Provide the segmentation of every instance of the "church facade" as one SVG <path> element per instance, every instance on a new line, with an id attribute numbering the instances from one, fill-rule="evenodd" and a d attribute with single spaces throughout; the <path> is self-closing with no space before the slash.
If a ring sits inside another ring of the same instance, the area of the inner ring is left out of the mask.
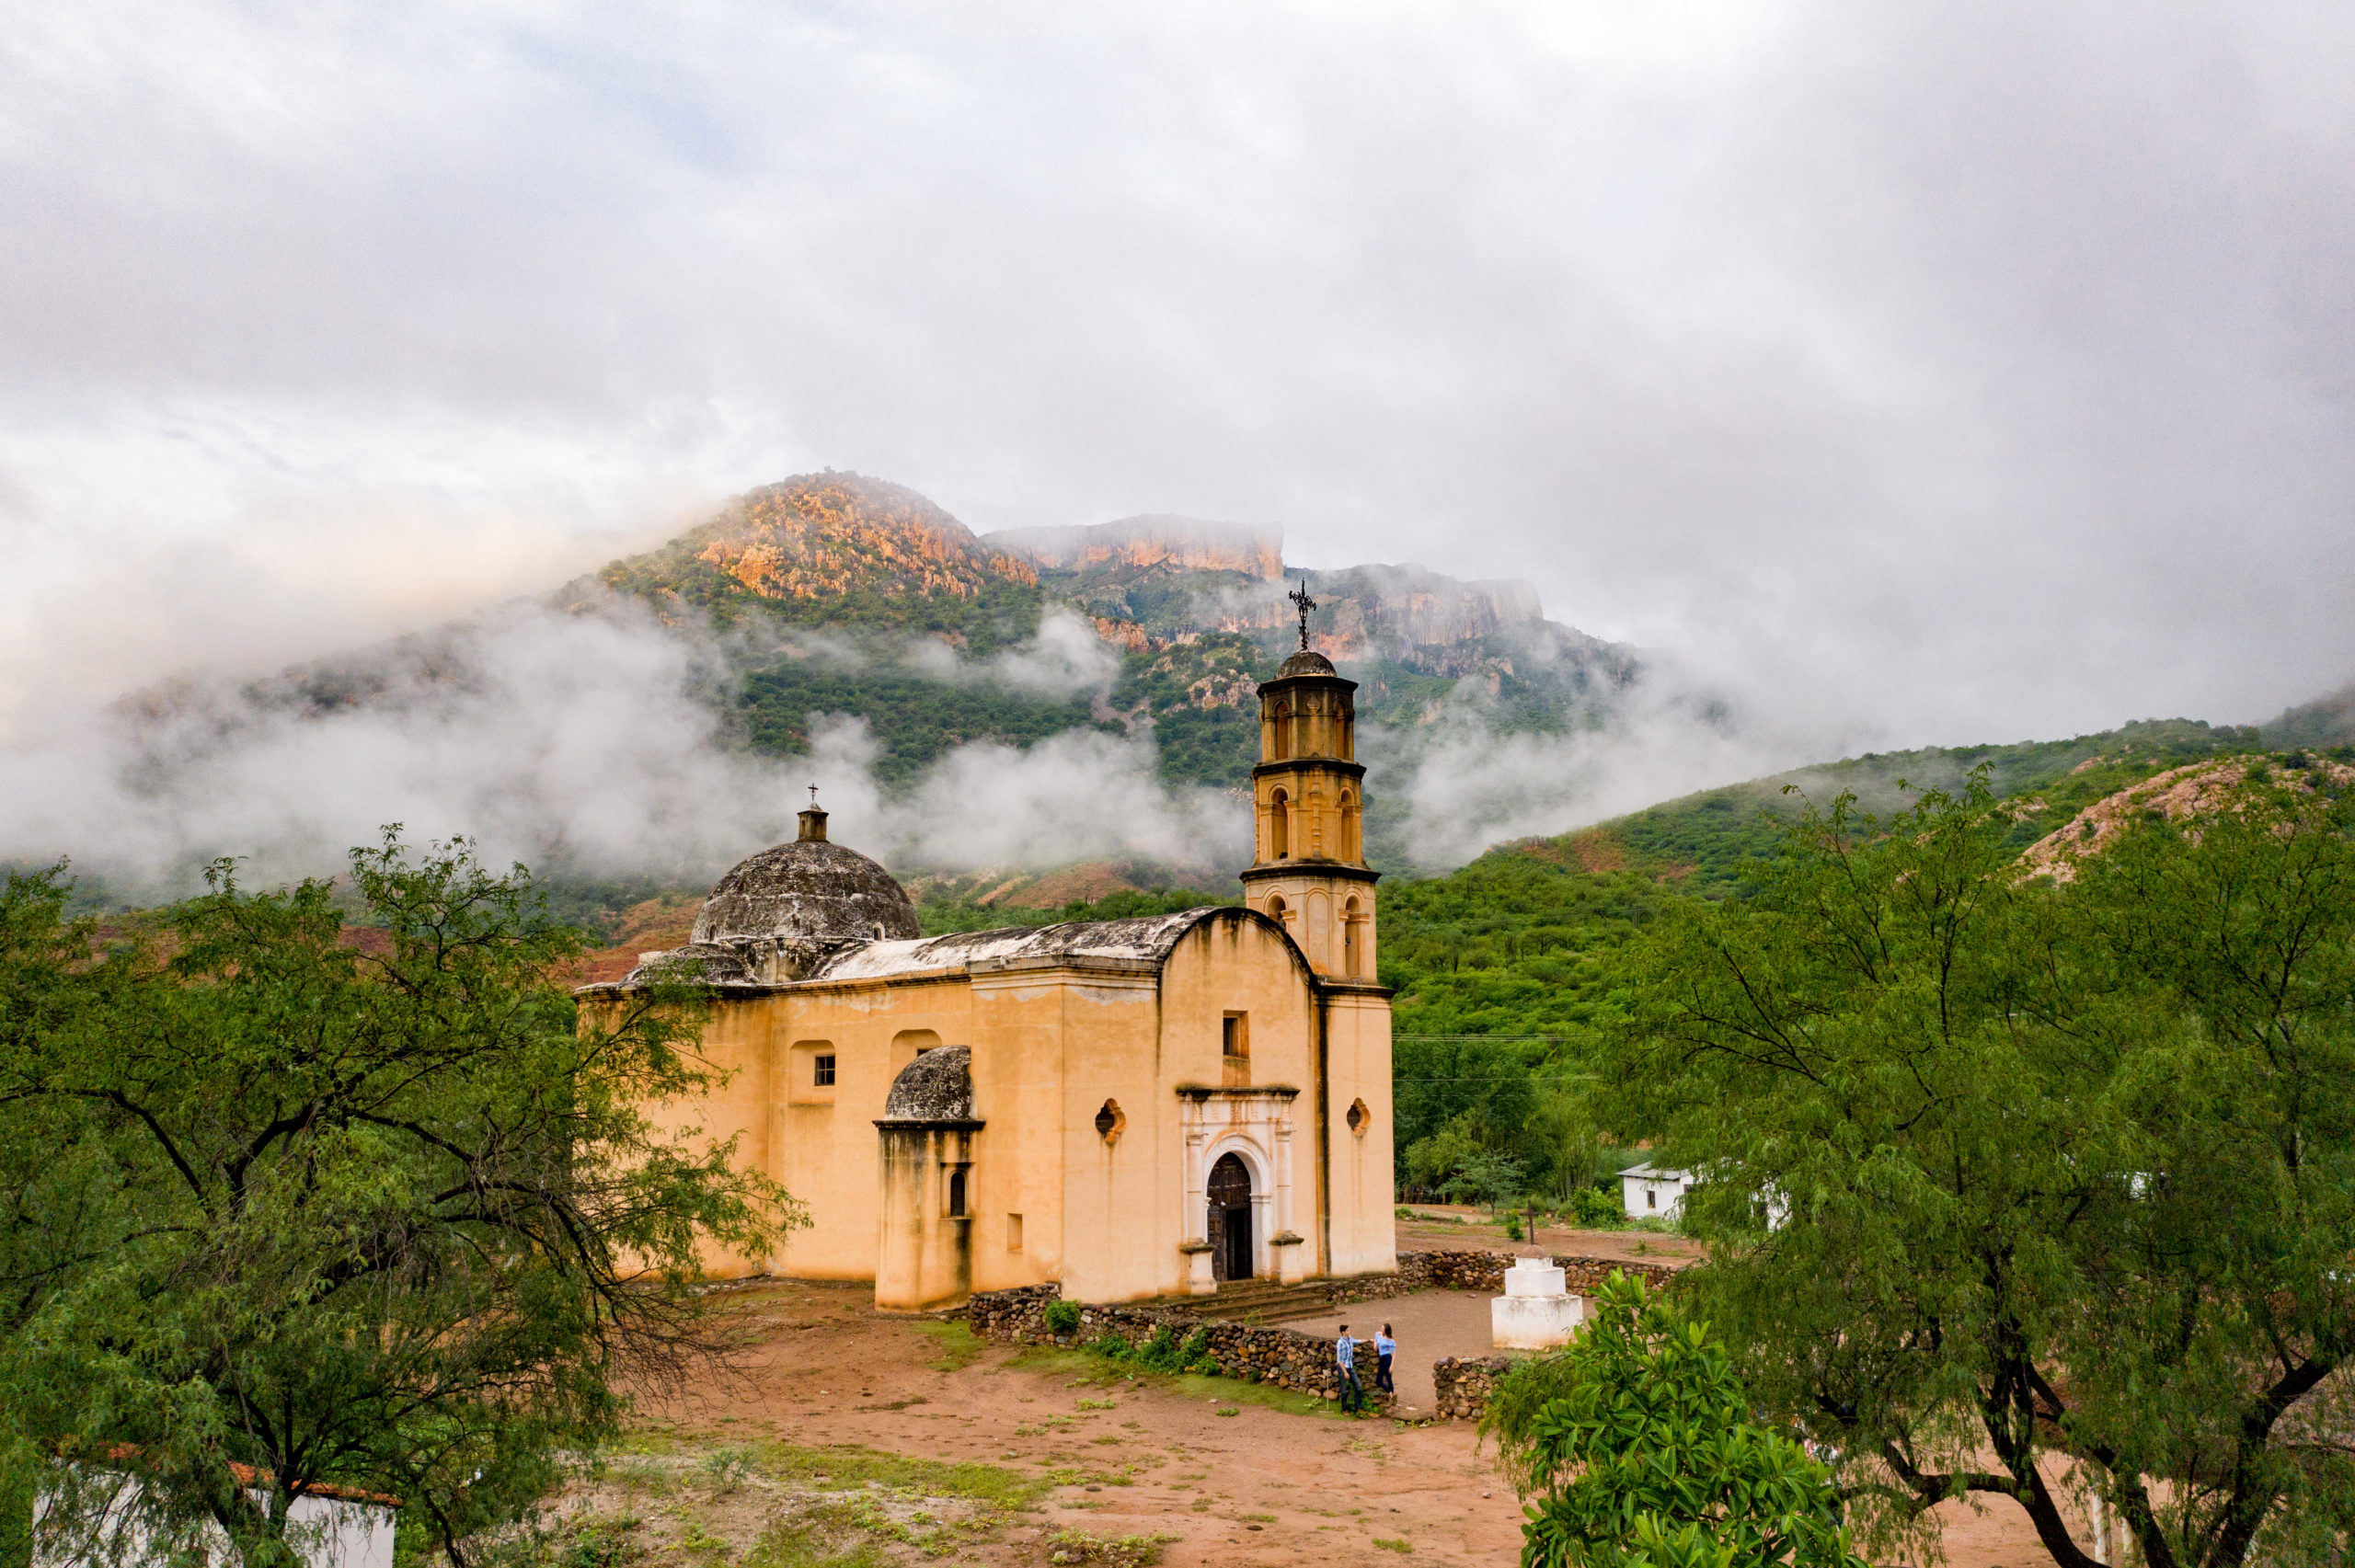
<path id="1" fill-rule="evenodd" d="M 878 1306 L 915 1311 L 955 1304 L 971 1292 L 1054 1282 L 1074 1300 L 1113 1301 L 1214 1291 L 1229 1282 L 1384 1273 L 1395 1268 L 1389 993 L 1375 981 L 1374 874 L 1361 858 L 1361 766 L 1354 761 L 1352 684 L 1304 647 L 1261 689 L 1263 760 L 1254 773 L 1258 845 L 1242 907 L 923 938 L 907 895 L 876 863 L 828 840 L 823 811 L 804 811 L 799 840 L 753 855 L 720 879 L 685 948 L 646 957 L 627 979 L 583 992 L 585 1003 L 661 975 L 699 979 L 714 999 L 701 1049 L 729 1079 L 706 1100 L 658 1114 L 724 1139 L 806 1206 L 810 1220 L 769 1257 L 709 1259 L 713 1272 L 874 1280 Z"/>

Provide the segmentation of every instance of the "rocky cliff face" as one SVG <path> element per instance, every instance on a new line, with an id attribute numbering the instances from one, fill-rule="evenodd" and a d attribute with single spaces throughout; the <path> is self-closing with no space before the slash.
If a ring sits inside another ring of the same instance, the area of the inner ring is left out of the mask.
<path id="1" fill-rule="evenodd" d="M 1304 574 L 1321 608 L 1312 629 L 1312 644 L 1331 658 L 1397 657 L 1505 635 L 1545 624 L 1534 586 L 1517 580 L 1460 581 L 1412 564 L 1307 572 Z M 1211 629 L 1242 632 L 1281 626 L 1294 618 L 1294 610 L 1279 590 L 1264 594 L 1228 596 Z"/>
<path id="2" fill-rule="evenodd" d="M 811 599 L 875 585 L 898 592 L 971 597 L 994 581 L 1037 582 L 1037 573 L 1028 563 L 1001 550 L 989 548 L 959 521 L 913 490 L 856 475 L 829 473 L 802 476 L 745 494 L 717 519 L 683 539 L 695 556 L 760 597 Z"/>
<path id="3" fill-rule="evenodd" d="M 1071 572 L 1113 573 L 1155 567 L 1203 572 L 1232 572 L 1270 581 L 1282 577 L 1281 530 L 1166 515 L 1141 515 L 1097 525 L 1005 530 L 983 536 L 983 543 L 1026 557 L 1044 568 Z"/>

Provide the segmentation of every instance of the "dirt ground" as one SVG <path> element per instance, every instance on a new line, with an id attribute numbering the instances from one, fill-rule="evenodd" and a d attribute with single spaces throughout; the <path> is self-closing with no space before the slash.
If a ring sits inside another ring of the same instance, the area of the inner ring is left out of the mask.
<path id="1" fill-rule="evenodd" d="M 1402 1415 L 1430 1416 L 1436 1402 L 1431 1364 L 1444 1356 L 1476 1356 L 1493 1354 L 1490 1298 L 1470 1292 L 1434 1290 L 1353 1307 L 1320 1318 L 1286 1322 L 1282 1326 L 1315 1335 L 1334 1336 L 1346 1322 L 1355 1339 L 1368 1341 L 1383 1324 L 1389 1323 L 1401 1348 L 1392 1368 Z M 1373 1366 L 1370 1345 L 1361 1345 L 1361 1377 L 1372 1387 Z"/>
<path id="2" fill-rule="evenodd" d="M 1501 1223 L 1491 1221 L 1484 1209 L 1462 1206 L 1416 1205 L 1401 1211 L 1413 1217 L 1396 1220 L 1397 1250 L 1467 1249 L 1512 1252 L 1522 1255 L 1579 1255 L 1674 1265 L 1700 1258 L 1701 1244 L 1672 1233 L 1635 1230 L 1592 1230 L 1543 1224 L 1535 1241 L 1517 1242 L 1508 1240 Z"/>
<path id="3" fill-rule="evenodd" d="M 875 1568 L 914 1562 L 1170 1564 L 1362 1564 L 1396 1555 L 1436 1563 L 1509 1564 L 1518 1558 L 1520 1506 L 1468 1425 L 1341 1419 L 1323 1402 L 1219 1379 L 1127 1377 L 1083 1352 L 1009 1349 L 975 1341 L 962 1324 L 880 1316 L 866 1286 L 775 1282 L 731 1292 L 726 1304 L 742 1344 L 741 1375 L 709 1382 L 673 1405 L 647 1411 L 628 1452 L 568 1489 L 533 1560 L 590 1568 Z M 1485 1301 L 1461 1293 L 1436 1292 L 1377 1305 L 1398 1328 L 1407 1372 L 1428 1398 L 1429 1365 L 1441 1344 L 1485 1328 Z M 2016 1507 L 2001 1504 L 1978 1517 L 1952 1505 L 1947 1556 L 1954 1568 L 2029 1568 L 2045 1560 Z"/>

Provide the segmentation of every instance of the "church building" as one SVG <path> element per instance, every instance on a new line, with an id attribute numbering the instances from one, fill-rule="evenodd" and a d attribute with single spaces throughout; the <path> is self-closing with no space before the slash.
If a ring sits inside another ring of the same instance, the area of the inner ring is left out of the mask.
<path id="1" fill-rule="evenodd" d="M 824 811 L 803 811 L 798 839 L 748 858 L 718 882 L 684 948 L 647 956 L 626 980 L 585 990 L 583 1002 L 629 990 L 654 974 L 701 980 L 714 997 L 701 1050 L 729 1080 L 705 1101 L 657 1113 L 724 1139 L 805 1205 L 810 1220 L 772 1256 L 711 1259 L 713 1272 L 873 1280 L 879 1307 L 916 1311 L 953 1305 L 972 1292 L 1056 1282 L 1069 1299 L 1105 1302 L 1217 1291 L 1225 1282 L 1386 1273 L 1395 1262 L 1389 993 L 1375 981 L 1375 880 L 1362 858 L 1361 767 L 1353 758 L 1353 684 L 1305 644 L 1260 691 L 1262 760 L 1254 773 L 1258 842 L 1242 907 L 922 938 L 913 905 L 880 864 L 828 839 Z"/>

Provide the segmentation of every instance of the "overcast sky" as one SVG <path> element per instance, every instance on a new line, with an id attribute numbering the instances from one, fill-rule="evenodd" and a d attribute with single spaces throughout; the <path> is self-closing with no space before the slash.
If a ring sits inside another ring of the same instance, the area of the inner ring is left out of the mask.
<path id="1" fill-rule="evenodd" d="M 718 496 L 824 464 L 913 484 L 980 530 L 1162 511 L 1281 524 L 1295 563 L 1419 560 L 1456 574 L 1533 578 L 1555 618 L 1680 655 L 1751 694 L 1767 721 L 1879 745 L 2057 736 L 2149 715 L 2252 720 L 2355 673 L 2355 9 L 2289 4 L 1278 6 L 205 6 L 52 0 L 14 8 L 0 36 L 0 735 L 177 668 L 267 666 L 552 581 L 663 533 Z"/>

